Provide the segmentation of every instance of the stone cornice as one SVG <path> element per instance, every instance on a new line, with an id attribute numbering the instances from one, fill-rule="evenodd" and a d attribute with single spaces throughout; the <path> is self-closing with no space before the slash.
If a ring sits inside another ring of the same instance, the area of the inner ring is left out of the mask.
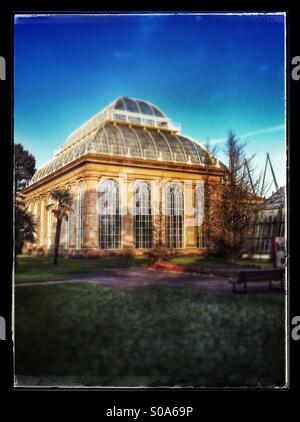
<path id="1" fill-rule="evenodd" d="M 45 177 L 33 183 L 24 189 L 23 193 L 27 194 L 48 182 L 52 182 L 54 180 L 83 165 L 94 164 L 104 164 L 114 165 L 120 167 L 125 167 L 123 166 L 139 168 L 168 171 L 172 171 L 184 173 L 196 173 L 200 175 L 218 176 L 220 177 L 224 175 L 225 171 L 220 167 L 179 163 L 153 160 L 130 157 L 119 156 L 114 155 L 89 153 L 82 156 Z"/>

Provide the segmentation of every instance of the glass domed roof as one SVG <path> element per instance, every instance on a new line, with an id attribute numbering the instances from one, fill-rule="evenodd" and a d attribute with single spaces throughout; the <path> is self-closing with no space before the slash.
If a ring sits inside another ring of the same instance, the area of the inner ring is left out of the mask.
<path id="1" fill-rule="evenodd" d="M 119 97 L 112 105 L 113 108 L 117 110 L 122 110 L 130 112 L 137 113 L 159 117 L 166 118 L 166 115 L 154 105 L 148 102 L 141 100 L 125 97 Z"/>
<path id="2" fill-rule="evenodd" d="M 170 121 L 157 107 L 145 101 L 124 97 L 120 97 L 71 134 L 51 161 L 39 169 L 32 178 L 30 184 L 44 178 L 60 169 L 84 155 L 89 153 L 114 156 L 118 156 L 178 163 L 182 163 L 203 166 L 205 158 L 205 149 L 196 141 L 173 130 L 171 125 L 161 127 L 161 123 Z M 132 113 L 154 117 L 150 118 L 138 118 L 139 123 L 132 119 Z M 215 159 L 215 164 L 219 166 L 219 161 Z M 225 166 L 220 162 L 221 167 Z"/>

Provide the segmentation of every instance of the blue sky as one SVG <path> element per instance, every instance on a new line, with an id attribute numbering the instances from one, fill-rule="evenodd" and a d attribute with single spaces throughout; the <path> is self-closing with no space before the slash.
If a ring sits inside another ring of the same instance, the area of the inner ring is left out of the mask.
<path id="1" fill-rule="evenodd" d="M 181 15 L 111 16 L 65 16 L 52 16 L 16 17 L 15 30 L 15 142 L 20 142 L 35 155 L 38 167 L 48 161 L 70 133 L 117 97 L 126 96 L 148 100 L 158 106 L 174 121 L 181 124 L 182 132 L 204 143 L 207 139 L 218 148 L 217 156 L 223 160 L 224 139 L 232 129 L 240 139 L 247 142 L 246 149 L 249 155 L 256 153 L 253 163 L 257 165 L 257 171 L 262 170 L 267 152 L 269 152 L 280 185 L 285 185 L 285 114 L 284 91 L 284 16 Z"/>

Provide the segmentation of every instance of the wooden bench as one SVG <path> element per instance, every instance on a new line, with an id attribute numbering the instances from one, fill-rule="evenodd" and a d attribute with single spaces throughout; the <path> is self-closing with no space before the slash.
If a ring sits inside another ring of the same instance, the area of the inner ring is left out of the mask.
<path id="1" fill-rule="evenodd" d="M 272 281 L 280 281 L 280 287 L 282 290 L 284 283 L 285 268 L 275 268 L 273 269 L 257 269 L 241 270 L 239 271 L 237 279 L 230 279 L 229 281 L 233 286 L 233 291 L 236 292 L 236 285 L 243 285 L 243 292 L 247 292 L 247 283 L 252 282 L 269 281 L 269 288 L 272 289 Z"/>

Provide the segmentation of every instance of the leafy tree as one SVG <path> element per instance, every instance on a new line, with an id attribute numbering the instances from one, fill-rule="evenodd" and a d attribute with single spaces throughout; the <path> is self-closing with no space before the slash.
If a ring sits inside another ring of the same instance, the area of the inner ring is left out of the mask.
<path id="1" fill-rule="evenodd" d="M 64 218 L 68 222 L 68 213 L 73 212 L 72 205 L 72 198 L 70 190 L 67 188 L 59 188 L 50 192 L 51 197 L 54 202 L 46 207 L 50 208 L 57 221 L 56 224 L 55 243 L 53 260 L 53 264 L 57 264 L 58 260 L 58 256 L 60 240 L 61 228 L 62 222 Z"/>
<path id="2" fill-rule="evenodd" d="M 36 231 L 36 226 L 33 221 L 32 215 L 27 210 L 24 205 L 23 196 L 17 195 L 16 203 L 15 208 L 15 255 L 20 254 L 22 251 L 23 246 L 25 242 L 34 242 L 35 238 L 34 235 Z"/>
<path id="3" fill-rule="evenodd" d="M 35 171 L 35 159 L 32 154 L 25 150 L 21 144 L 16 144 L 14 149 L 15 153 L 15 199 L 15 255 L 21 253 L 23 246 L 25 242 L 35 242 L 34 234 L 36 230 L 32 215 L 28 211 L 25 206 L 24 200 L 24 196 L 21 192 L 32 177 Z"/>
<path id="4" fill-rule="evenodd" d="M 26 150 L 24 148 L 21 144 L 15 144 L 14 148 L 15 160 L 15 188 L 17 192 L 21 190 L 26 187 L 36 170 L 35 165 L 36 165 L 36 161 L 33 155 Z"/>

